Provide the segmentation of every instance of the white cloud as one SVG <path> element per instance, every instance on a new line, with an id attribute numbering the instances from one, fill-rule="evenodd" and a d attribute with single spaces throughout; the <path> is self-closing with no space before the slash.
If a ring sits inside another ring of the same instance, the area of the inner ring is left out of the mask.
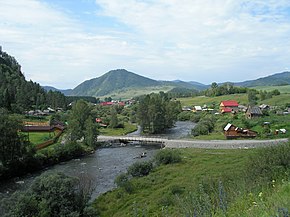
<path id="1" fill-rule="evenodd" d="M 80 19 L 71 16 L 72 12 L 67 13 L 59 8 L 39 0 L 0 0 L 1 6 L 0 34 L 1 44 L 5 50 L 16 58 L 22 66 L 27 78 L 41 83 L 54 85 L 60 88 L 72 87 L 89 78 L 99 76 L 109 70 L 117 68 L 126 68 L 143 75 L 157 79 L 172 79 L 195 80 L 207 83 L 228 80 L 236 81 L 254 78 L 283 70 L 289 66 L 288 60 L 290 43 L 289 38 L 290 29 L 289 16 L 290 1 L 286 0 L 162 0 L 151 1 L 129 0 L 124 1 L 116 0 L 96 0 L 96 23 L 103 21 L 102 26 L 88 26 Z M 97 6 L 102 8 L 97 10 Z"/>

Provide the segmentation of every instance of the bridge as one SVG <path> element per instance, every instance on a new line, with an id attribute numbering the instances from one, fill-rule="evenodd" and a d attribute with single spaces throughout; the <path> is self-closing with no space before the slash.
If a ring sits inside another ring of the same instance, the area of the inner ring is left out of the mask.
<path id="1" fill-rule="evenodd" d="M 162 147 L 169 148 L 196 148 L 219 149 L 244 149 L 262 147 L 277 145 L 283 143 L 287 143 L 288 139 L 263 140 L 255 140 L 251 139 L 247 140 L 192 140 L 172 139 L 150 137 L 126 136 L 98 136 L 98 141 L 108 141 L 115 142 L 113 141 L 126 142 L 132 142 L 136 141 L 144 143 L 160 143 Z"/>

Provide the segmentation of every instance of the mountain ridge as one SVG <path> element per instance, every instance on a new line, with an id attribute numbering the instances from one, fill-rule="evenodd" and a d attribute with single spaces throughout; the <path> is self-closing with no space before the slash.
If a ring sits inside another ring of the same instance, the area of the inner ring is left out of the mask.
<path id="1" fill-rule="evenodd" d="M 99 77 L 93 78 L 85 81 L 80 84 L 73 89 L 63 90 L 59 90 L 53 87 L 44 87 L 47 91 L 52 90 L 58 90 L 66 95 L 77 96 L 92 96 L 101 97 L 105 96 L 114 95 L 118 96 L 120 93 L 129 92 L 133 92 L 133 95 L 138 92 L 139 95 L 143 89 L 150 93 L 150 88 L 156 91 L 160 91 L 169 90 L 177 87 L 182 88 L 193 89 L 201 91 L 210 87 L 210 85 L 206 85 L 195 81 L 186 81 L 178 80 L 170 81 L 154 80 L 123 69 L 116 69 L 108 72 Z M 271 75 L 252 80 L 249 80 L 241 82 L 229 82 L 236 86 L 248 87 L 263 86 L 290 85 L 290 74 L 289 70 L 284 72 L 276 73 Z"/>

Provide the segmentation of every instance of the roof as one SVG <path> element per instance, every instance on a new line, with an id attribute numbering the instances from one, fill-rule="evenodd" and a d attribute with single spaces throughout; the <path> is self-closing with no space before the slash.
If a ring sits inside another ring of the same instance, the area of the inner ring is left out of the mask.
<path id="1" fill-rule="evenodd" d="M 201 106 L 194 106 L 194 109 L 197 111 L 202 111 L 202 110 Z"/>
<path id="2" fill-rule="evenodd" d="M 256 107 L 253 107 L 249 106 L 246 111 L 246 113 L 248 113 L 258 115 L 262 115 L 263 114 L 260 108 L 255 106 Z"/>
<path id="3" fill-rule="evenodd" d="M 222 109 L 223 114 L 224 113 L 228 113 L 232 112 L 232 109 L 230 108 L 226 108 L 228 107 Z"/>
<path id="4" fill-rule="evenodd" d="M 232 125 L 233 124 L 228 123 L 224 128 L 224 131 L 228 131 Z"/>
<path id="5" fill-rule="evenodd" d="M 233 100 L 225 100 L 227 101 L 222 101 L 220 105 L 222 106 L 229 107 L 238 107 L 239 105 L 237 101 Z"/>

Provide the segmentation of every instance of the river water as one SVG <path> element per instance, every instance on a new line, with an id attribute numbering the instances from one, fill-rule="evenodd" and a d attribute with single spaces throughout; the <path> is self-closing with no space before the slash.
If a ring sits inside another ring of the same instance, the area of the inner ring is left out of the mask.
<path id="1" fill-rule="evenodd" d="M 135 162 L 140 161 L 149 160 L 153 158 L 153 157 L 160 148 L 160 144 L 151 145 L 145 144 L 143 145 L 136 143 L 123 147 L 116 145 L 114 147 L 97 149 L 95 153 L 81 158 L 75 159 L 50 167 L 45 170 L 19 178 L 10 180 L 4 183 L 0 184 L 0 198 L 9 196 L 13 191 L 27 189 L 34 179 L 46 171 L 57 172 L 62 172 L 70 176 L 79 176 L 84 174 L 94 180 L 95 191 L 93 191 L 92 198 L 95 198 L 101 194 L 115 188 L 114 179 L 121 173 L 126 172 L 127 168 Z M 179 139 L 187 136 L 195 125 L 193 122 L 176 122 L 175 126 L 164 133 L 156 136 L 171 139 Z M 140 158 L 139 156 L 146 151 L 146 158 Z M 141 132 L 135 132 L 130 135 L 137 135 Z"/>

